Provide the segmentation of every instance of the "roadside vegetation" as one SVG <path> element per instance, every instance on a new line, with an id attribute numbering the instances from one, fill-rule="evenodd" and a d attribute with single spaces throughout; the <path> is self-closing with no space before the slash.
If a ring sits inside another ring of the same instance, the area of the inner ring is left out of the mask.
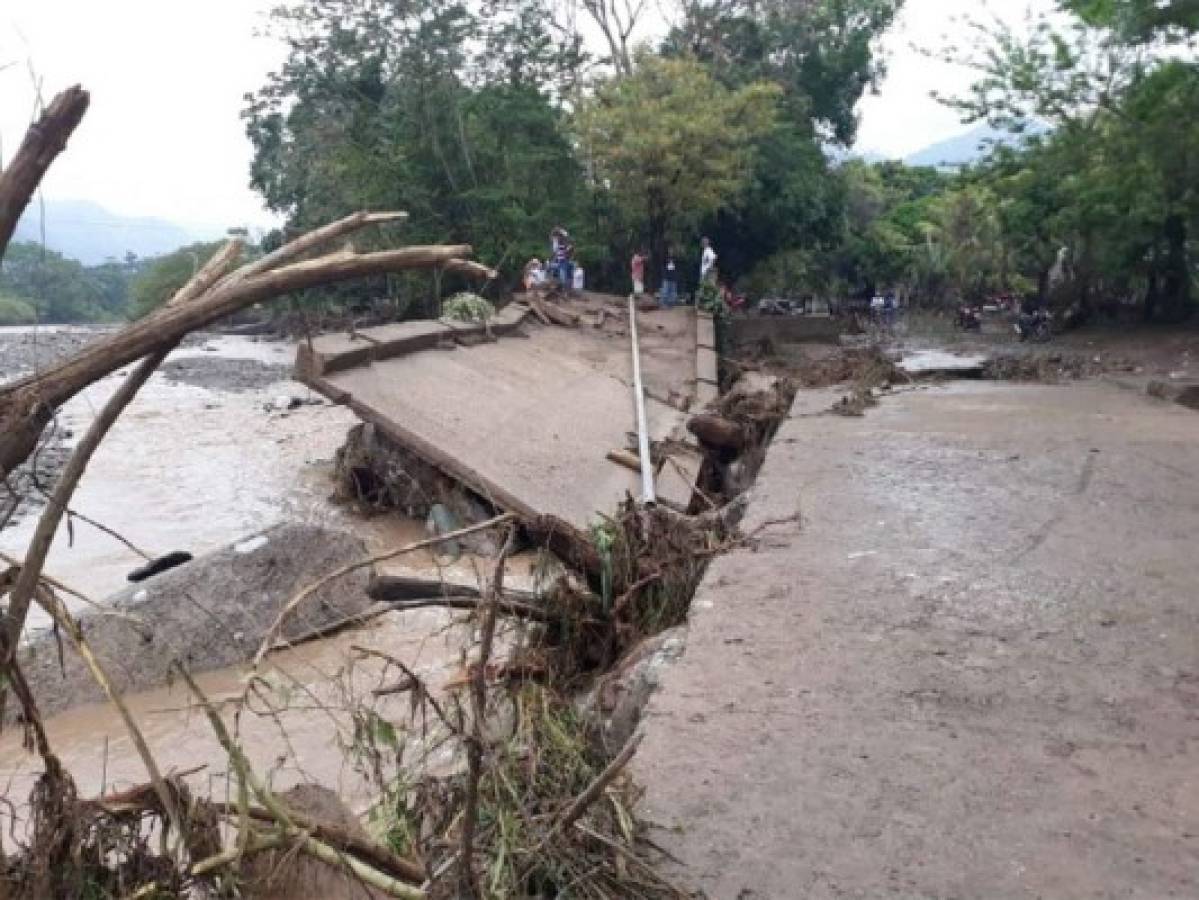
<path id="1" fill-rule="evenodd" d="M 578 16 L 593 10 L 607 53 L 588 53 L 558 6 L 538 0 L 499 0 L 479 9 L 444 0 L 417 9 L 333 1 L 275 12 L 274 25 L 290 44 L 289 59 L 251 99 L 243 115 L 255 150 L 252 179 L 271 207 L 301 229 L 357 205 L 408 209 L 411 240 L 467 242 L 511 278 L 530 257 L 544 257 L 550 226 L 567 226 L 590 286 L 625 291 L 628 259 L 638 247 L 650 250 L 649 287 L 655 287 L 668 248 L 680 258 L 684 292 L 693 288 L 699 234 L 713 237 L 722 277 L 754 298 L 767 294 L 849 301 L 891 289 L 913 304 L 942 309 L 1003 295 L 1040 298 L 1079 321 L 1101 315 L 1177 321 L 1193 311 L 1199 173 L 1195 156 L 1199 79 L 1191 44 L 1197 24 L 1191 4 L 1063 0 L 1059 14 L 1036 22 L 1028 34 L 983 24 L 974 44 L 944 51 L 977 71 L 976 84 L 962 96 L 944 98 L 970 121 L 985 121 L 1011 134 L 976 164 L 959 171 L 845 158 L 856 136 L 855 104 L 885 71 L 876 44 L 902 5 L 896 0 L 804 3 L 709 0 L 681 3 L 676 27 L 656 46 L 637 43 L 639 23 L 603 17 L 604 3 L 582 4 Z M 395 280 L 369 286 L 419 310 L 413 284 Z"/>
<path id="2" fill-rule="evenodd" d="M 567 227 L 589 287 L 625 292 L 628 260 L 639 248 L 649 251 L 648 286 L 656 289 L 667 252 L 678 259 L 683 293 L 694 290 L 700 234 L 713 238 L 722 279 L 749 296 L 815 297 L 839 304 L 891 290 L 912 305 L 944 310 L 1001 296 L 1036 297 L 1076 322 L 1104 318 L 1180 321 L 1194 311 L 1198 201 L 1199 85 L 1193 4 L 1061 0 L 1059 12 L 1018 31 L 980 22 L 971 44 L 939 51 L 976 71 L 974 85 L 942 102 L 1009 135 L 969 167 L 941 169 L 855 159 L 856 103 L 886 72 L 877 41 L 894 22 L 903 0 L 843 0 L 794 5 L 773 0 L 688 0 L 679 4 L 674 28 L 655 45 L 639 40 L 646 23 L 605 16 L 605 2 L 585 3 L 575 12 L 606 37 L 599 52 L 582 45 L 579 20 L 547 0 L 494 0 L 474 6 L 443 0 L 419 6 L 331 1 L 281 7 L 271 14 L 272 28 L 289 49 L 286 61 L 248 100 L 242 114 L 254 151 L 250 182 L 287 224 L 262 242 L 267 253 L 290 236 L 358 208 L 407 210 L 404 238 L 417 243 L 466 243 L 503 274 L 488 299 L 513 286 L 528 259 L 545 257 L 550 227 Z M 193 245 L 150 261 L 133 257 L 88 268 L 32 244 L 15 244 L 0 269 L 0 323 L 106 321 L 142 315 L 209 256 L 216 245 Z M 430 292 L 423 280 L 400 274 L 302 294 L 274 307 L 285 318 L 305 309 L 392 318 L 436 314 L 439 299 L 472 286 L 450 274 Z"/>

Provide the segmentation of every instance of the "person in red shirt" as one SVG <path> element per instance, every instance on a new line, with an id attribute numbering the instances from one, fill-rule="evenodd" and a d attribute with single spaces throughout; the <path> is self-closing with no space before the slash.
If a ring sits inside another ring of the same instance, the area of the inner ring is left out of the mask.
<path id="1" fill-rule="evenodd" d="M 645 294 L 645 273 L 646 257 L 643 250 L 639 250 L 634 253 L 631 262 L 631 274 L 633 285 L 633 293 L 637 295 Z"/>

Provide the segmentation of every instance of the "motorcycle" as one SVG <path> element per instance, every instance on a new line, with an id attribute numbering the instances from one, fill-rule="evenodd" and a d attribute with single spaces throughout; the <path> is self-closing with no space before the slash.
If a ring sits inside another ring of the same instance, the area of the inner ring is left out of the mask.
<path id="1" fill-rule="evenodd" d="M 1051 313 L 1043 309 L 1039 309 L 1031 313 L 1023 313 L 1018 316 L 1015 326 L 1015 330 L 1022 342 L 1029 341 L 1036 343 L 1044 343 L 1050 340 L 1053 335 L 1052 328 L 1053 318 Z"/>
<path id="2" fill-rule="evenodd" d="M 963 331 L 972 332 L 981 332 L 982 322 L 977 308 L 969 306 L 963 306 L 958 309 L 955 322 L 956 327 Z"/>

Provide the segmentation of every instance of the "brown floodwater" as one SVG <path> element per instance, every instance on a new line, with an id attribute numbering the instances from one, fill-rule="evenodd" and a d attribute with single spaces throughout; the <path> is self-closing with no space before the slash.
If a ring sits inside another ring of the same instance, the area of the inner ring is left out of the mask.
<path id="1" fill-rule="evenodd" d="M 392 516 L 361 517 L 330 501 L 333 457 L 356 418 L 347 409 L 322 403 L 284 411 L 270 407 L 277 396 L 311 397 L 306 387 L 285 380 L 240 390 L 216 390 L 173 381 L 154 375 L 99 448 L 73 500 L 72 508 L 105 524 L 153 556 L 181 548 L 199 556 L 283 521 L 301 521 L 349 529 L 375 553 L 426 538 L 425 523 Z M 400 659 L 434 687 L 458 672 L 470 631 L 446 611 L 431 609 L 390 614 L 359 630 L 271 655 L 262 673 L 271 687 L 234 721 L 234 703 L 224 702 L 222 715 L 237 731 L 253 766 L 280 790 L 302 781 L 316 781 L 335 789 L 360 810 L 372 800 L 369 784 L 354 767 L 354 713 L 367 706 L 392 723 L 418 747 L 421 729 L 411 720 L 408 694 L 372 698 L 371 689 L 400 677 L 379 658 L 358 658 L 353 646 L 374 647 Z M 188 782 L 202 794 L 222 798 L 229 789 L 224 751 L 181 684 L 127 696 L 127 701 L 162 771 L 190 772 Z M 74 708 L 45 722 L 51 743 L 85 796 L 145 782 L 148 774 L 118 716 L 108 703 Z M 143 561 L 135 552 L 103 532 L 79 521 L 56 537 L 46 571 L 97 601 L 125 587 L 127 573 Z M 207 347 L 177 351 L 171 359 L 205 358 L 287 365 L 293 357 L 291 344 L 228 337 L 209 340 Z M 0 734 L 0 776 L 6 798 L 21 806 L 40 768 L 38 759 L 21 748 L 18 728 Z M 389 569 L 475 584 L 487 575 L 488 566 L 466 554 L 451 562 L 423 550 L 389 564 Z M 121 380 L 117 374 L 93 386 L 66 405 L 61 421 L 79 436 Z M 202 673 L 197 680 L 213 700 L 230 701 L 242 695 L 246 674 L 244 666 Z M 20 555 L 32 534 L 37 516 L 0 533 L 0 550 Z M 531 587 L 533 557 L 526 553 L 509 561 L 507 580 L 515 586 Z"/>
<path id="2" fill-rule="evenodd" d="M 234 699 L 242 695 L 247 669 L 237 667 L 201 674 L 196 679 L 232 729 L 236 723 L 240 740 L 256 771 L 281 791 L 299 782 L 315 781 L 335 789 L 356 806 L 365 806 L 371 798 L 368 784 L 353 767 L 354 712 L 370 708 L 405 734 L 410 702 L 407 694 L 373 698 L 370 690 L 399 679 L 400 671 L 375 658 L 358 659 L 352 647 L 377 649 L 403 660 L 431 686 L 440 686 L 458 670 L 467 631 L 442 610 L 421 610 L 389 615 L 360 630 L 273 654 L 260 674 L 271 687 L 260 692 L 234 723 Z M 225 754 L 201 711 L 191 702 L 184 684 L 174 684 L 125 698 L 160 768 L 165 772 L 192 772 L 186 779 L 201 794 L 223 799 L 229 787 Z M 49 741 L 77 783 L 82 797 L 146 782 L 148 775 L 120 719 L 108 704 L 81 706 L 47 720 Z M 7 799 L 21 805 L 41 768 L 39 759 L 21 747 L 19 728 L 10 727 L 0 739 L 0 777 Z M 411 739 L 420 737 L 419 723 L 412 723 Z"/>

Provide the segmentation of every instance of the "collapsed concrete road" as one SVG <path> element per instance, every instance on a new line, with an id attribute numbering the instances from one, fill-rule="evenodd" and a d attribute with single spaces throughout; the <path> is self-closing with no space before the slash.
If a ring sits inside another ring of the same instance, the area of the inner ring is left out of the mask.
<path id="1" fill-rule="evenodd" d="M 495 340 L 486 340 L 482 326 L 448 322 L 416 321 L 318 338 L 300 348 L 296 370 L 303 381 L 336 402 L 343 403 L 401 447 L 423 458 L 500 508 L 528 517 L 548 516 L 584 533 L 598 515 L 611 513 L 626 496 L 640 494 L 638 473 L 609 459 L 611 453 L 636 447 L 631 358 L 622 301 L 591 295 L 595 318 L 584 303 L 566 306 L 582 319 L 576 328 L 543 326 L 529 320 L 528 310 L 517 304 L 504 309 L 492 324 Z M 716 370 L 712 336 L 697 341 L 697 332 L 711 333 L 711 320 L 698 319 L 692 309 L 640 312 L 641 355 L 646 384 L 648 425 L 653 443 L 669 442 L 672 464 L 660 467 L 659 497 L 682 508 L 689 504 L 701 460 L 686 431 L 687 410 L 715 388 Z"/>
<path id="2" fill-rule="evenodd" d="M 667 671 L 645 717 L 646 738 L 632 768 L 648 792 L 643 813 L 658 826 L 650 836 L 683 863 L 673 878 L 714 898 L 1159 898 L 1199 896 L 1199 651 L 1199 553 L 1199 415 L 1105 382 L 1017 387 L 976 381 L 891 396 L 861 419 L 793 417 L 782 426 L 751 497 L 744 530 L 760 529 L 757 546 L 715 560 L 695 599 L 684 658 Z"/>

